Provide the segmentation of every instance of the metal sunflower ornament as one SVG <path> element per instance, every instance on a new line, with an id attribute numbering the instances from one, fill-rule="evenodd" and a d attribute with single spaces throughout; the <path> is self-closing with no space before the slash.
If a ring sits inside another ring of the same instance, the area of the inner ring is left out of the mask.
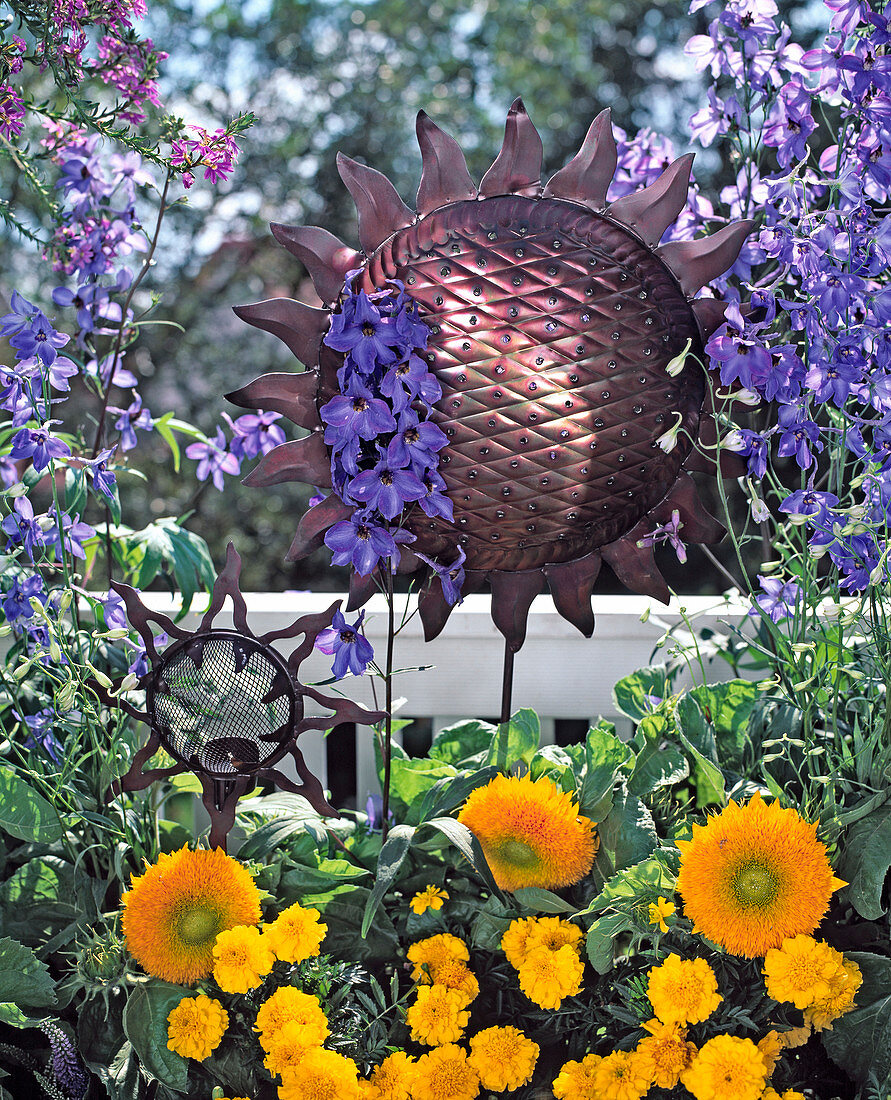
<path id="1" fill-rule="evenodd" d="M 246 480 L 256 486 L 297 479 L 334 490 L 302 516 L 288 557 L 294 560 L 326 541 L 338 563 L 355 566 L 350 605 L 356 608 L 375 590 L 375 569 L 429 572 L 418 602 L 427 640 L 440 633 L 459 594 L 491 585 L 493 619 L 507 641 L 506 662 L 524 641 L 529 604 L 547 583 L 559 613 L 589 637 L 594 627 L 590 596 L 604 560 L 627 588 L 667 602 L 669 591 L 654 561 L 653 543 L 682 533 L 685 541 L 716 543 L 724 528 L 701 507 L 689 470 L 715 471 L 715 426 L 702 345 L 723 319 L 724 303 L 691 297 L 733 264 L 753 223 L 741 220 L 698 240 L 658 244 L 685 205 L 693 155 L 681 157 L 647 188 L 607 204 L 607 190 L 617 167 L 617 151 L 607 110 L 595 119 L 578 154 L 545 184 L 540 183 L 542 142 L 519 99 L 508 114 L 503 148 L 477 188 L 457 143 L 421 112 L 416 126 L 423 162 L 416 212 L 405 205 L 384 175 L 339 155 L 338 169 L 358 208 L 359 252 L 320 228 L 273 225 L 273 234 L 308 270 L 325 308 L 279 298 L 235 309 L 241 318 L 280 337 L 307 367 L 306 373 L 263 375 L 228 397 L 239 406 L 277 410 L 310 433 L 269 452 Z"/>
<path id="2" fill-rule="evenodd" d="M 327 696 L 297 680 L 300 665 L 312 651 L 317 635 L 330 625 L 338 604 L 319 614 L 302 616 L 289 626 L 256 637 L 248 627 L 245 602 L 239 588 L 241 559 L 230 543 L 225 567 L 216 579 L 209 607 L 195 632 L 183 630 L 169 618 L 144 606 L 131 586 L 111 582 L 125 604 L 129 620 L 142 639 L 151 666 L 132 689 L 146 692 L 145 710 L 139 710 L 120 696 L 120 682 L 109 691 L 96 688 L 108 704 L 121 707 L 126 713 L 150 727 L 150 737 L 138 751 L 128 772 L 112 786 L 114 792 L 140 790 L 157 780 L 191 770 L 201 782 L 204 804 L 211 818 L 210 846 L 226 848 L 226 837 L 234 822 L 237 800 L 259 781 L 271 782 L 290 792 L 300 794 L 322 815 L 335 815 L 317 778 L 310 773 L 296 740 L 308 729 L 326 730 L 342 722 L 372 723 L 384 717 L 343 698 Z M 228 597 L 232 599 L 234 629 L 214 628 L 213 623 Z M 287 660 L 276 651 L 271 643 L 304 635 Z M 175 760 L 171 766 L 143 769 L 160 748 Z M 291 755 L 301 783 L 295 783 L 275 767 Z M 329 716 L 306 716 L 306 698 L 334 712 Z M 152 622 L 168 637 L 169 643 L 158 653 Z"/>

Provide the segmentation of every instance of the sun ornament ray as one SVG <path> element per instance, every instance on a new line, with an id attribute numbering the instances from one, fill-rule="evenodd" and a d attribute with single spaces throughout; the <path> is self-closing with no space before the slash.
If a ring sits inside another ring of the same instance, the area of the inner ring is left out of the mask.
<path id="1" fill-rule="evenodd" d="M 628 589 L 667 602 L 669 591 L 654 559 L 652 529 L 683 530 L 684 541 L 715 543 L 725 530 L 702 506 L 689 470 L 736 477 L 742 465 L 724 450 L 717 460 L 714 409 L 721 407 L 704 369 L 704 341 L 723 321 L 723 302 L 691 296 L 731 267 L 754 223 L 743 220 L 695 240 L 658 244 L 685 206 L 693 156 L 681 156 L 645 189 L 606 203 L 618 159 L 608 109 L 595 118 L 577 155 L 546 182 L 541 181 L 542 142 L 519 98 L 508 112 L 503 147 L 477 188 L 457 143 L 421 111 L 416 124 L 423 166 L 415 211 L 407 207 L 385 176 L 341 155 L 337 167 L 357 207 L 360 245 L 357 251 L 320 228 L 272 226 L 276 239 L 306 266 L 325 308 L 315 309 L 284 297 L 235 308 L 238 316 L 284 341 L 307 371 L 263 375 L 228 396 L 237 406 L 277 410 L 309 433 L 268 453 L 247 480 L 258 487 L 296 479 L 322 487 L 331 486 L 331 452 L 319 412 L 336 393 L 345 355 L 326 345 L 326 334 L 345 307 L 345 293 L 374 295 L 399 285 L 430 332 L 422 358 L 442 395 L 431 405 L 430 420 L 447 438 L 437 465 L 450 506 L 434 516 L 418 504 L 409 505 L 403 524 L 413 540 L 398 550 L 400 571 L 426 570 L 418 606 L 428 641 L 444 628 L 453 604 L 435 572 L 463 553 L 463 592 L 492 588 L 492 616 L 511 654 L 523 645 L 530 602 L 547 584 L 559 613 L 589 637 L 595 628 L 590 598 L 604 561 Z M 295 559 L 318 547 L 329 529 L 353 511 L 334 491 L 302 516 L 288 557 Z M 369 576 L 351 586 L 351 607 L 359 607 L 376 587 Z"/>

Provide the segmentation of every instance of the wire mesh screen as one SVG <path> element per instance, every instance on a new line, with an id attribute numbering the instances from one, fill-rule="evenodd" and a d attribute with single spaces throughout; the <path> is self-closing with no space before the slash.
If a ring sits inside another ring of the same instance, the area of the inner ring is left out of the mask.
<path id="1" fill-rule="evenodd" d="M 214 777 L 224 778 L 249 773 L 270 764 L 290 738 L 295 721 L 296 695 L 286 664 L 275 651 L 243 635 L 217 631 L 196 636 L 162 656 L 147 703 L 152 724 L 165 748 L 175 758 Z"/>

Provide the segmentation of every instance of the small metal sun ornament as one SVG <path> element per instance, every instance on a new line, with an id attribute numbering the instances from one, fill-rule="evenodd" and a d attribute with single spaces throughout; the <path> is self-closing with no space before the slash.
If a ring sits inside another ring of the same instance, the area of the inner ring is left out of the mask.
<path id="1" fill-rule="evenodd" d="M 608 110 L 595 119 L 578 154 L 545 184 L 540 183 L 542 142 L 519 99 L 508 114 L 503 148 L 477 188 L 457 143 L 420 112 L 417 129 L 423 164 L 416 212 L 405 206 L 386 176 L 340 155 L 337 167 L 358 208 L 359 253 L 320 228 L 272 225 L 273 234 L 309 271 L 325 309 L 281 297 L 235 309 L 240 318 L 281 338 L 308 371 L 263 375 L 228 397 L 242 407 L 279 411 L 311 434 L 273 449 L 248 476 L 248 484 L 266 486 L 289 480 L 331 485 L 330 458 L 318 410 L 338 392 L 337 373 L 345 358 L 322 341 L 341 305 L 345 274 L 357 270 L 351 288 L 371 294 L 399 280 L 429 328 L 426 365 L 443 391 L 430 418 L 449 440 L 438 458 L 454 520 L 410 508 L 404 524 L 416 540 L 402 551 L 400 569 L 428 568 L 418 555 L 443 563 L 453 560 L 458 545 L 466 556 L 465 592 L 491 585 L 492 615 L 512 654 L 524 643 L 528 607 L 547 581 L 558 612 L 589 637 L 595 628 L 590 596 L 604 560 L 627 588 L 667 602 L 669 593 L 646 534 L 662 524 L 682 528 L 685 541 L 714 543 L 725 531 L 700 503 L 689 470 L 715 473 L 716 424 L 707 397 L 704 342 L 723 320 L 724 302 L 691 297 L 734 263 L 753 222 L 735 222 L 706 237 L 658 245 L 685 205 L 693 155 L 676 159 L 651 186 L 607 204 L 606 194 L 618 161 Z M 303 515 L 288 555 L 293 561 L 319 546 L 327 530 L 351 511 L 334 492 Z M 440 584 L 429 583 L 420 594 L 420 613 L 428 640 L 442 631 L 451 609 Z M 357 577 L 351 586 L 351 607 L 359 606 L 376 589 L 373 578 Z M 724 452 L 721 475 L 738 472 Z M 680 356 L 683 365 L 676 375 L 665 369 Z"/>
<path id="2" fill-rule="evenodd" d="M 134 690 L 146 690 L 145 712 L 122 699 L 101 691 L 107 702 L 150 726 L 150 737 L 138 751 L 129 770 L 114 786 L 117 792 L 140 790 L 157 780 L 191 770 L 201 782 L 204 804 L 211 818 L 210 846 L 223 848 L 233 823 L 238 799 L 261 780 L 303 796 L 322 816 L 335 814 L 318 779 L 309 771 L 296 741 L 308 729 L 326 730 L 342 722 L 372 723 L 384 717 L 343 698 L 329 697 L 297 680 L 298 667 L 312 651 L 317 634 L 330 625 L 337 603 L 322 613 L 300 617 L 292 625 L 256 637 L 248 627 L 245 602 L 239 588 L 241 558 L 230 543 L 225 567 L 216 579 L 209 607 L 195 632 L 184 631 L 169 618 L 144 606 L 131 586 L 113 582 L 112 587 L 124 600 L 129 620 L 143 640 L 151 666 Z M 232 599 L 235 629 L 215 629 L 212 624 L 228 596 Z M 273 647 L 272 642 L 301 635 L 305 637 L 286 660 Z M 302 783 L 297 784 L 274 767 L 290 754 Z M 142 769 L 161 748 L 176 762 L 170 767 Z M 304 704 L 306 697 L 335 712 L 331 716 L 307 717 Z M 170 637 L 170 643 L 158 654 L 151 621 Z"/>

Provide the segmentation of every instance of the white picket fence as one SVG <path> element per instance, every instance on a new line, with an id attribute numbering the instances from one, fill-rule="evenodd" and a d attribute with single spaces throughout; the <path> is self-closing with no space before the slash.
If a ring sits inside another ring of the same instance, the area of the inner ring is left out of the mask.
<path id="1" fill-rule="evenodd" d="M 691 618 L 697 629 L 704 626 L 726 633 L 729 623 L 742 623 L 748 607 L 738 600 L 699 596 L 676 599 L 669 608 L 641 596 L 595 596 L 596 629 L 593 638 L 586 639 L 556 613 L 550 596 L 536 597 L 529 614 L 527 640 L 515 659 L 513 708 L 532 707 L 542 719 L 542 741 L 552 744 L 571 720 L 579 731 L 602 715 L 616 721 L 621 734 L 630 732 L 630 722 L 616 715 L 611 691 L 617 680 L 638 668 L 665 660 L 665 650 L 653 650 L 667 628 Z M 393 694 L 403 700 L 398 717 L 427 720 L 433 733 L 461 717 L 496 718 L 500 709 L 504 640 L 491 621 L 489 596 L 473 594 L 454 610 L 441 636 L 426 644 L 418 615 L 412 616 L 396 638 L 396 668 L 430 667 L 397 676 Z M 378 790 L 371 731 L 365 726 L 338 730 L 329 742 L 314 730 L 301 735 L 300 745 L 309 766 L 325 785 L 336 789 L 343 804 L 363 805 L 368 794 Z M 255 635 L 286 627 L 302 614 L 319 612 L 343 597 L 333 593 L 292 594 L 246 593 L 249 626 Z M 387 616 L 384 597 L 374 597 L 367 606 L 366 632 L 380 660 L 385 653 Z M 375 707 L 372 677 L 349 677 L 337 686 L 343 693 L 369 707 Z M 299 679 L 306 684 L 330 678 L 330 657 L 315 651 L 301 666 Z M 171 598 L 151 593 L 145 599 L 154 609 L 169 615 L 176 611 Z M 709 680 L 728 676 L 727 664 L 719 660 L 705 666 Z M 231 627 L 228 604 L 214 621 L 216 627 Z M 200 616 L 192 613 L 182 623 L 193 630 Z M 295 642 L 284 642 L 280 650 L 287 656 Z M 377 682 L 378 706 L 383 695 Z"/>

